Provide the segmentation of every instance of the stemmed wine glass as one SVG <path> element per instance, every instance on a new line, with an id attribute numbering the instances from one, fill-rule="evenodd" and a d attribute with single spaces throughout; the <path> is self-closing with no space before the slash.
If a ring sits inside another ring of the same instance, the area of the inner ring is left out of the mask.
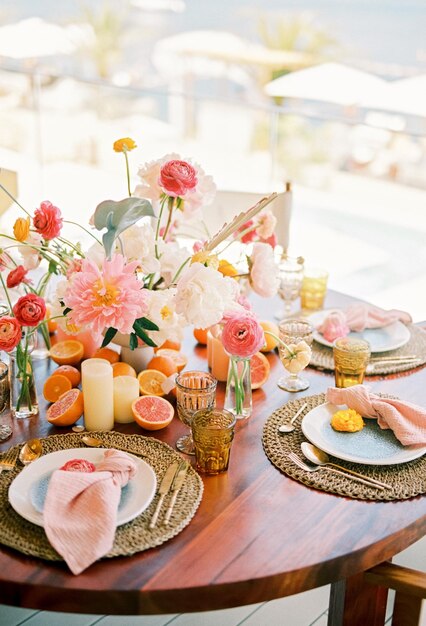
<path id="1" fill-rule="evenodd" d="M 309 363 L 311 352 L 310 347 L 313 341 L 313 329 L 311 325 L 308 321 L 301 319 L 290 319 L 282 321 L 279 325 L 279 337 L 285 345 L 292 348 L 294 356 L 291 356 L 288 349 L 280 343 L 279 346 L 279 355 L 284 367 L 290 374 L 289 376 L 284 376 L 279 379 L 277 384 L 281 389 L 291 392 L 296 392 L 304 390 L 309 387 L 309 382 L 298 375 Z"/>
<path id="2" fill-rule="evenodd" d="M 180 373 L 176 378 L 176 387 L 177 409 L 178 417 L 186 426 L 191 427 L 192 419 L 193 415 L 201 409 L 212 409 L 215 405 L 217 381 L 211 374 L 200 371 L 186 371 Z M 177 449 L 186 454 L 195 454 L 194 444 L 191 430 L 188 434 L 181 437 L 177 440 L 176 445 Z"/>
<path id="3" fill-rule="evenodd" d="M 279 312 L 274 316 L 278 319 L 289 317 L 293 302 L 299 297 L 303 280 L 304 264 L 304 259 L 301 257 L 292 257 L 285 254 L 279 263 L 279 282 L 278 293 L 284 302 L 284 310 Z"/>

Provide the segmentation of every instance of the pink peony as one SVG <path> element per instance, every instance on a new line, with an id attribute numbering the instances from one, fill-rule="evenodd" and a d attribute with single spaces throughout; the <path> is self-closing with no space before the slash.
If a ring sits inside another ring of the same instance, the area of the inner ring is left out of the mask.
<path id="1" fill-rule="evenodd" d="M 275 263 L 271 246 L 265 243 L 256 242 L 253 246 L 253 251 L 250 260 L 250 284 L 255 292 L 262 297 L 272 297 L 277 293 L 279 282 L 278 273 L 278 269 Z"/>
<path id="2" fill-rule="evenodd" d="M 63 298 L 65 307 L 72 309 L 68 315 L 69 321 L 78 327 L 89 328 L 96 333 L 100 333 L 110 326 L 125 334 L 131 333 L 134 321 L 146 314 L 148 306 L 148 296 L 135 274 L 138 262 L 127 263 L 124 257 L 119 254 L 114 254 L 111 260 L 104 259 L 102 268 L 97 267 L 90 259 L 84 259 L 80 272 L 74 273 L 71 279 L 69 287 Z"/>
<path id="3" fill-rule="evenodd" d="M 267 211 L 258 218 L 259 220 L 258 225 L 256 229 L 256 232 L 260 239 L 267 240 L 273 235 L 277 221 L 276 217 L 272 213 Z"/>
<path id="4" fill-rule="evenodd" d="M 13 288 L 17 286 L 23 282 L 26 282 L 26 277 L 27 271 L 23 265 L 18 265 L 14 270 L 10 271 L 7 277 L 6 282 L 8 288 Z"/>
<path id="5" fill-rule="evenodd" d="M 63 224 L 63 222 L 60 209 L 47 200 L 41 203 L 40 208 L 35 210 L 34 214 L 33 223 L 34 227 L 38 233 L 44 237 L 44 239 L 49 240 L 53 239 L 59 235 Z"/>
<path id="6" fill-rule="evenodd" d="M 75 259 L 71 259 L 67 264 L 66 271 L 66 276 L 69 280 L 73 274 L 76 273 L 80 272 L 82 267 L 83 259 L 79 258 Z"/>
<path id="7" fill-rule="evenodd" d="M 165 163 L 161 168 L 159 178 L 159 183 L 164 192 L 168 195 L 174 197 L 184 197 L 186 193 L 191 192 L 196 186 L 198 181 L 197 178 L 196 171 L 192 165 L 185 161 L 179 160 L 172 160 Z"/>
<path id="8" fill-rule="evenodd" d="M 8 352 L 15 348 L 21 340 L 22 334 L 21 327 L 17 319 L 13 317 L 6 316 L 1 318 L 0 319 L 0 349 Z"/>
<path id="9" fill-rule="evenodd" d="M 19 298 L 13 308 L 13 312 L 20 325 L 33 327 L 38 325 L 45 318 L 46 312 L 46 306 L 43 298 L 40 297 L 35 294 L 30 293 Z"/>
<path id="10" fill-rule="evenodd" d="M 346 314 L 342 311 L 333 311 L 328 315 L 317 329 L 324 337 L 328 342 L 333 343 L 338 338 L 343 337 L 349 334 L 350 330 L 346 320 Z"/>
<path id="11" fill-rule="evenodd" d="M 249 313 L 244 313 L 238 316 L 234 315 L 229 317 L 223 328 L 221 337 L 224 348 L 229 355 L 245 358 L 250 357 L 258 351 L 265 343 L 265 338 L 263 329 L 255 317 Z"/>

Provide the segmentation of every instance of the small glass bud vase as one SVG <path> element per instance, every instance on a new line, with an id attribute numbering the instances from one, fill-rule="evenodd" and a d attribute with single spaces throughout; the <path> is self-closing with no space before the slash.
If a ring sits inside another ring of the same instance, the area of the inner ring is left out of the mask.
<path id="1" fill-rule="evenodd" d="M 230 355 L 230 357 L 224 404 L 224 408 L 234 414 L 237 419 L 247 419 L 252 414 L 252 400 L 251 381 L 250 358 L 244 358 Z"/>
<path id="2" fill-rule="evenodd" d="M 9 353 L 9 376 L 10 398 L 10 407 L 12 416 L 19 419 L 23 418 L 27 418 L 38 414 L 38 404 L 33 369 L 30 354 L 36 346 L 37 338 L 36 332 L 23 332 L 23 337 L 17 347 Z"/>

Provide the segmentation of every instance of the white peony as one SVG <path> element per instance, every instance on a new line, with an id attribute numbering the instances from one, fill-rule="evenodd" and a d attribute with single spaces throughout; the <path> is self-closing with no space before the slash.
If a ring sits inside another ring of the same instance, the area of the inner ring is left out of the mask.
<path id="1" fill-rule="evenodd" d="M 164 289 L 166 290 L 149 291 L 148 311 L 146 317 L 159 326 L 160 331 L 149 331 L 149 335 L 158 346 L 161 346 L 167 339 L 180 342 L 183 337 L 183 331 L 185 323 L 184 317 L 176 312 L 176 302 L 175 304 L 176 289 Z"/>
<path id="2" fill-rule="evenodd" d="M 123 232 L 120 237 L 122 241 L 125 255 L 128 261 L 139 261 L 141 270 L 146 274 L 157 273 L 160 269 L 160 262 L 155 256 L 155 236 L 154 231 L 149 224 L 144 224 L 140 226 L 134 225 Z M 116 251 L 121 251 L 118 247 Z"/>
<path id="3" fill-rule="evenodd" d="M 163 164 L 171 160 L 180 159 L 180 156 L 176 153 L 170 153 L 157 160 L 145 163 L 138 171 L 138 175 L 142 182 L 141 184 L 137 185 L 133 193 L 133 196 L 149 199 L 152 201 L 154 208 L 158 208 L 160 197 L 163 192 L 158 182 L 161 168 Z"/>
<path id="4" fill-rule="evenodd" d="M 18 249 L 23 259 L 23 265 L 26 270 L 31 270 L 35 269 L 39 267 L 41 261 L 41 257 L 38 250 L 33 248 L 32 246 L 36 246 L 41 247 L 43 239 L 41 235 L 35 232 L 29 235 L 25 242 L 27 245 L 18 246 Z"/>
<path id="5" fill-rule="evenodd" d="M 180 247 L 177 242 L 164 242 L 163 240 L 159 240 L 158 244 L 158 248 L 160 256 L 160 273 L 166 287 L 170 285 L 175 277 L 179 269 L 182 265 L 190 256 L 187 249 Z"/>
<path id="6" fill-rule="evenodd" d="M 269 244 L 257 242 L 253 246 L 253 251 L 250 260 L 250 283 L 253 290 L 262 297 L 271 297 L 277 294 L 279 283 L 278 268 L 274 260 L 273 249 Z"/>
<path id="7" fill-rule="evenodd" d="M 231 278 L 225 277 L 217 271 L 200 263 L 194 263 L 184 270 L 178 282 L 176 297 L 176 311 L 184 316 L 187 322 L 194 325 L 198 328 L 207 328 L 220 322 L 223 316 L 224 312 L 234 308 L 238 295 L 238 284 Z"/>

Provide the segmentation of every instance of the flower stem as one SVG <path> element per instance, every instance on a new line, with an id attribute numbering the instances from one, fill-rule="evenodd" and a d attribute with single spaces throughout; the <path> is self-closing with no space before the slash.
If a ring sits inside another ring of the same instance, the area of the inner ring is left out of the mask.
<path id="1" fill-rule="evenodd" d="M 80 227 L 83 230 L 92 237 L 95 241 L 101 245 L 102 245 L 102 242 L 90 231 L 80 224 L 77 223 L 73 221 L 67 220 L 63 220 L 63 223 L 65 223 Z"/>
<path id="2" fill-rule="evenodd" d="M 279 337 L 270 331 L 264 330 L 264 334 L 267 334 L 271 336 L 282 346 L 286 349 L 288 353 L 291 358 L 297 355 L 295 354 L 297 353 L 292 352 L 286 343 L 282 341 Z"/>
<path id="3" fill-rule="evenodd" d="M 181 265 L 178 269 L 176 273 L 171 282 L 172 286 L 175 283 L 181 272 L 191 259 L 193 257 L 188 257 Z"/>
<path id="4" fill-rule="evenodd" d="M 158 249 L 158 243 L 159 235 L 161 220 L 165 204 L 167 197 L 165 194 L 161 201 L 160 206 L 160 210 L 159 215 L 157 219 L 156 233 L 155 238 L 155 255 L 157 259 L 159 258 Z"/>
<path id="5" fill-rule="evenodd" d="M 0 279 L 3 287 L 10 309 L 11 314 L 13 309 L 12 305 L 8 291 L 8 290 L 4 281 L 4 279 L 1 273 L 0 274 Z"/>
<path id="6" fill-rule="evenodd" d="M 129 165 L 127 151 L 125 148 L 123 151 L 125 157 L 126 167 L 127 183 L 128 193 L 129 197 L 131 197 L 130 178 Z"/>
<path id="7" fill-rule="evenodd" d="M 171 220 L 174 206 L 175 198 L 173 197 L 168 197 L 168 205 L 169 213 L 167 222 L 163 237 L 163 240 L 166 241 L 166 237 L 169 230 L 171 224 Z"/>
<path id="8" fill-rule="evenodd" d="M 30 213 L 16 200 L 4 186 L 0 183 L 0 188 L 8 195 L 10 199 L 22 209 L 27 215 L 27 216 L 31 217 Z"/>

